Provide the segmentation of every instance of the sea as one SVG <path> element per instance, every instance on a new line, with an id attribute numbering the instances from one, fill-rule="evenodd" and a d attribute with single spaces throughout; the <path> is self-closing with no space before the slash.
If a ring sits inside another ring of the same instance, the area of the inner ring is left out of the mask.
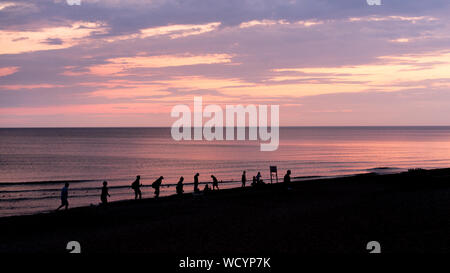
<path id="1" fill-rule="evenodd" d="M 281 127 L 280 132 L 280 143 L 277 151 L 261 152 L 259 141 L 174 141 L 169 128 L 28 128 L 0 129 L 0 217 L 50 212 L 60 206 L 60 192 L 65 182 L 69 182 L 69 207 L 94 206 L 99 205 L 102 182 L 107 180 L 111 197 L 109 201 L 133 199 L 135 195 L 130 187 L 137 175 L 141 175 L 143 198 L 152 198 L 154 193 L 150 185 L 160 176 L 164 176 L 161 196 L 174 194 L 179 177 L 184 176 L 185 193 L 193 192 L 193 175 L 200 172 L 201 189 L 211 181 L 212 174 L 218 177 L 220 189 L 239 187 L 242 173 L 245 169 L 249 181 L 260 171 L 265 183 L 277 183 L 275 175 L 271 181 L 270 166 L 277 166 L 279 183 L 288 169 L 292 171 L 293 178 L 299 181 L 317 178 L 346 176 L 367 173 L 393 173 L 415 168 L 433 169 L 450 167 L 450 127 Z"/>

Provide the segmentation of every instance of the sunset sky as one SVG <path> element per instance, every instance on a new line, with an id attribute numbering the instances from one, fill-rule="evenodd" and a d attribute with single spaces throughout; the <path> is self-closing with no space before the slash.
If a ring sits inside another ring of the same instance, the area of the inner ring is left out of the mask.
<path id="1" fill-rule="evenodd" d="M 280 124 L 284 126 L 405 125 L 450 125 L 450 0 L 382 0 L 382 6 L 368 6 L 365 0 L 228 0 L 218 1 L 196 0 L 157 0 L 151 1 L 121 0 L 82 0 L 80 5 L 69 6 L 65 0 L 13 1 L 0 1 L 0 127 L 151 126 L 170 126 L 175 120 L 169 116 L 171 108 L 179 103 L 192 105 L 194 96 L 203 96 L 203 104 L 280 104 Z"/>

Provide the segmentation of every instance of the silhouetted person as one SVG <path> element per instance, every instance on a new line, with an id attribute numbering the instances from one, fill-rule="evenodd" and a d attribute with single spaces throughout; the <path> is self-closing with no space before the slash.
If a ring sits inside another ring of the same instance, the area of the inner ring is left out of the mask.
<path id="1" fill-rule="evenodd" d="M 204 194 L 205 193 L 209 192 L 210 190 L 208 183 L 206 184 L 205 185 L 203 192 L 204 190 Z"/>
<path id="2" fill-rule="evenodd" d="M 194 192 L 197 193 L 199 192 L 199 187 L 198 189 L 199 183 L 199 178 L 198 180 L 199 174 L 198 172 L 194 177 Z"/>
<path id="3" fill-rule="evenodd" d="M 256 177 L 257 182 L 256 180 L 256 182 L 259 184 L 261 180 L 261 175 L 259 171 Z"/>
<path id="4" fill-rule="evenodd" d="M 211 175 L 211 177 L 213 181 L 212 186 L 213 184 L 212 189 L 212 190 L 216 190 L 215 189 L 219 190 L 218 183 L 219 183 L 217 179 L 214 175 Z"/>
<path id="5" fill-rule="evenodd" d="M 69 205 L 68 200 L 68 192 L 69 184 L 70 183 L 66 182 L 64 187 L 62 188 L 61 193 L 61 205 L 56 209 L 58 210 L 62 208 L 63 207 L 65 207 L 65 210 L 67 210 Z"/>
<path id="6" fill-rule="evenodd" d="M 103 205 L 106 205 L 108 201 L 107 198 L 108 197 L 110 197 L 108 190 L 107 183 L 107 181 L 105 181 L 104 180 L 103 185 L 101 192 L 101 201 Z"/>
<path id="7" fill-rule="evenodd" d="M 246 178 L 246 171 L 243 171 L 241 182 L 242 182 L 242 187 L 245 187 L 247 179 Z"/>
<path id="8" fill-rule="evenodd" d="M 253 176 L 252 184 L 250 185 L 255 186 L 256 186 L 257 182 L 257 180 L 256 176 Z"/>
<path id="9" fill-rule="evenodd" d="M 136 178 L 136 180 L 132 183 L 131 187 L 134 191 L 135 193 L 135 200 L 139 198 L 140 199 L 142 199 L 142 193 L 140 187 L 143 185 L 141 184 L 140 183 L 140 177 L 139 174 Z"/>
<path id="10" fill-rule="evenodd" d="M 184 177 L 180 177 L 179 183 L 178 181 L 176 188 L 176 191 L 178 195 L 182 195 L 184 191 L 183 189 L 183 185 Z"/>
<path id="11" fill-rule="evenodd" d="M 283 179 L 284 185 L 287 186 L 285 187 L 289 189 L 290 183 L 291 183 L 291 179 L 290 174 L 291 176 L 291 170 L 288 170 L 285 176 L 284 177 L 284 181 Z"/>
<path id="12" fill-rule="evenodd" d="M 162 176 L 161 175 L 158 179 L 153 182 L 152 186 L 155 190 L 154 195 L 155 193 L 155 198 L 158 198 L 159 197 L 160 189 L 162 182 L 162 180 L 165 178 Z"/>

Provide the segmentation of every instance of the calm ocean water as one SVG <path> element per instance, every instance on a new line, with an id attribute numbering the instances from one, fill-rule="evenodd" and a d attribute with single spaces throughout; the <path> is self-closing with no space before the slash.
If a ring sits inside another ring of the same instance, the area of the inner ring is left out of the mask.
<path id="1" fill-rule="evenodd" d="M 260 170 L 266 182 L 269 177 L 269 165 L 278 165 L 280 179 L 287 169 L 291 169 L 294 177 L 323 176 L 333 176 L 372 172 L 394 172 L 416 167 L 427 168 L 450 167 L 450 127 L 339 127 L 303 128 L 280 128 L 280 148 L 274 152 L 260 152 L 259 141 L 210 142 L 206 141 L 178 142 L 172 140 L 169 128 L 132 128 L 0 129 L 0 216 L 27 214 L 52 210 L 59 206 L 60 191 L 65 181 L 70 181 L 70 207 L 98 204 L 101 182 L 107 179 L 110 187 L 111 201 L 134 198 L 129 187 L 137 174 L 142 175 L 143 197 L 153 197 L 153 190 L 149 185 L 160 175 L 164 175 L 166 187 L 162 188 L 161 195 L 174 194 L 174 185 L 180 176 L 185 176 L 185 192 L 192 191 L 193 174 L 199 171 L 201 182 L 210 182 L 210 175 L 214 174 L 225 182 L 222 187 L 237 187 L 243 170 L 247 171 L 249 179 Z"/>

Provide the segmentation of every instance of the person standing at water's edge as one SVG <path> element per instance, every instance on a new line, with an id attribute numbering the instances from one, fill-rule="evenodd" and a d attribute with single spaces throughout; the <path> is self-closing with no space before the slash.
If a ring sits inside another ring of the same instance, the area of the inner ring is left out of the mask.
<path id="1" fill-rule="evenodd" d="M 103 186 L 101 192 L 101 203 L 104 205 L 106 205 L 108 201 L 107 198 L 108 197 L 110 197 L 110 195 L 108 191 L 107 182 L 108 181 L 104 181 L 103 184 Z"/>
<path id="2" fill-rule="evenodd" d="M 162 182 L 162 181 L 164 178 L 165 177 L 161 176 L 159 178 L 152 183 L 152 186 L 155 190 L 155 198 L 158 198 L 159 197 L 160 189 Z"/>
<path id="3" fill-rule="evenodd" d="M 182 195 L 184 191 L 183 189 L 183 185 L 184 177 L 180 177 L 180 179 L 178 183 L 177 184 L 176 189 L 177 195 Z"/>
<path id="4" fill-rule="evenodd" d="M 198 187 L 199 185 L 199 181 L 198 176 L 199 178 L 199 173 L 195 173 L 197 174 L 194 177 L 194 193 L 198 193 L 200 191 Z"/>
<path id="5" fill-rule="evenodd" d="M 140 189 L 140 188 L 142 185 L 140 182 L 140 177 L 139 174 L 136 178 L 136 180 L 132 183 L 131 187 L 134 191 L 135 193 L 135 200 L 139 198 L 140 199 L 142 199 L 142 193 Z"/>
<path id="6" fill-rule="evenodd" d="M 247 179 L 246 178 L 246 171 L 243 171 L 241 182 L 242 182 L 242 187 L 245 187 Z"/>
<path id="7" fill-rule="evenodd" d="M 216 190 L 215 189 L 219 190 L 218 183 L 219 183 L 217 179 L 214 175 L 211 175 L 211 177 L 213 181 L 213 183 L 212 190 Z"/>
<path id="8" fill-rule="evenodd" d="M 64 187 L 62 188 L 61 193 L 61 205 L 56 209 L 58 210 L 65 206 L 65 210 L 67 210 L 69 205 L 68 200 L 68 192 L 69 184 L 70 183 L 66 182 Z"/>

